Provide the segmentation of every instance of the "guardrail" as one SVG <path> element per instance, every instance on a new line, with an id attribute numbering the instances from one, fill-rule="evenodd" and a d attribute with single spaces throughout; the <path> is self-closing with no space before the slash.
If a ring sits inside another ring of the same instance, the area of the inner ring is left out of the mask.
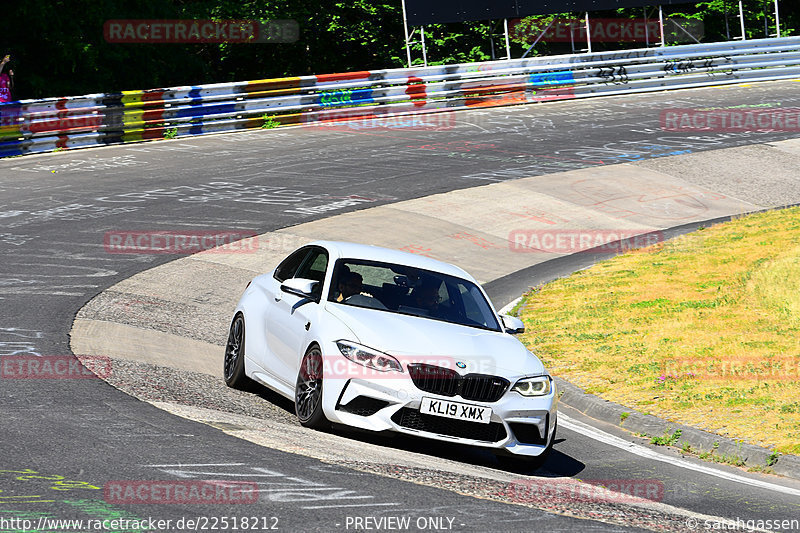
<path id="1" fill-rule="evenodd" d="M 83 96 L 19 101 L 0 105 L 0 157 L 162 138 L 166 136 L 189 136 L 274 125 L 302 124 L 325 125 L 349 120 L 478 107 L 508 105 L 586 97 L 694 87 L 748 81 L 780 80 L 800 77 L 800 37 L 768 39 L 594 53 L 428 67 L 366 71 L 87 95 Z"/>

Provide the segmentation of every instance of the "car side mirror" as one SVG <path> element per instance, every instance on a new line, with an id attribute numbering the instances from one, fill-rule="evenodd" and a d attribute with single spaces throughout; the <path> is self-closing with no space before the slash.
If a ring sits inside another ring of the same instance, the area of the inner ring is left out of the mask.
<path id="1" fill-rule="evenodd" d="M 519 318 L 508 315 L 498 315 L 503 325 L 504 329 L 507 333 L 513 334 L 517 334 L 524 333 L 525 329 L 524 323 Z"/>
<path id="2" fill-rule="evenodd" d="M 319 281 L 301 278 L 293 278 L 284 281 L 280 287 L 281 291 L 303 298 L 312 299 L 316 299 L 316 295 L 314 293 L 319 284 Z"/>

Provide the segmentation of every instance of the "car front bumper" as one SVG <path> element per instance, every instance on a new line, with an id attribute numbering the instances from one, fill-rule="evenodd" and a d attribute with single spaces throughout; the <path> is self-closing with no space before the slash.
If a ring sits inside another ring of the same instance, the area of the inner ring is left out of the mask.
<path id="1" fill-rule="evenodd" d="M 465 400 L 458 396 L 441 396 L 418 389 L 408 376 L 378 379 L 365 379 L 361 378 L 326 380 L 323 398 L 323 408 L 328 419 L 342 424 L 372 431 L 391 431 L 443 441 L 490 448 L 516 455 L 535 457 L 543 453 L 550 443 L 557 423 L 557 394 L 554 383 L 549 395 L 537 397 L 525 397 L 509 389 L 497 402 L 481 402 Z M 421 413 L 420 408 L 423 397 L 433 399 L 492 408 L 492 413 L 488 424 Z"/>

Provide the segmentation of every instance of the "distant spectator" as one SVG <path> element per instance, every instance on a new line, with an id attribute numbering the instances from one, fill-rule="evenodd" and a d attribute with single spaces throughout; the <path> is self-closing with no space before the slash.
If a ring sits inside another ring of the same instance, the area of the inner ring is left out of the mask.
<path id="1" fill-rule="evenodd" d="M 6 54 L 0 62 L 0 103 L 9 102 L 13 100 L 12 93 L 14 74 L 8 63 L 10 62 L 11 58 L 10 54 Z"/>

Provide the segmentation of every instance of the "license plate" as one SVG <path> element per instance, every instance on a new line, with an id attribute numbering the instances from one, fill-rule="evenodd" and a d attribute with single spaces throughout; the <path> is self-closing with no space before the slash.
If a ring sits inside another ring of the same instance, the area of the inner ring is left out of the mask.
<path id="1" fill-rule="evenodd" d="M 491 407 L 484 407 L 475 405 L 423 397 L 420 407 L 420 413 L 461 420 L 489 424 L 492 413 Z"/>

